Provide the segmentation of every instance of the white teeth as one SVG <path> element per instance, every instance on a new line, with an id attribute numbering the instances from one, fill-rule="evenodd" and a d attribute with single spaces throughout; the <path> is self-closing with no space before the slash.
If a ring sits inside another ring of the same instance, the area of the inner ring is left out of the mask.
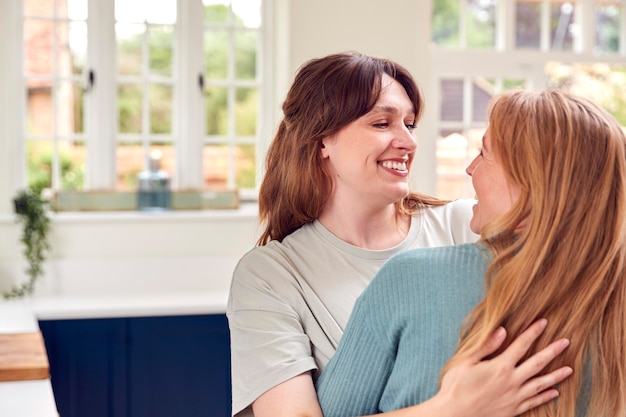
<path id="1" fill-rule="evenodd" d="M 407 169 L 406 162 L 386 161 L 384 161 L 380 163 L 383 167 L 400 171 L 406 171 Z"/>

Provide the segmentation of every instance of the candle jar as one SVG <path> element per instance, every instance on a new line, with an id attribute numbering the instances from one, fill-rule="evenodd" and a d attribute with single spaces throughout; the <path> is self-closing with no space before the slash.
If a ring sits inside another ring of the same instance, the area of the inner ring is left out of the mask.
<path id="1" fill-rule="evenodd" d="M 138 209 L 142 211 L 159 211 L 171 209 L 171 198 L 170 177 L 168 173 L 162 170 L 160 166 L 161 156 L 161 152 L 153 151 L 150 156 L 147 170 L 142 171 L 138 176 Z"/>

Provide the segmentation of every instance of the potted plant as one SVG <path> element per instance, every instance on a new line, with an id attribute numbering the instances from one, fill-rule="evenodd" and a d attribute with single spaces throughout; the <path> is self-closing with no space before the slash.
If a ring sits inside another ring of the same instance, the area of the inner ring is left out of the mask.
<path id="1" fill-rule="evenodd" d="M 19 192 L 14 199 L 14 206 L 17 216 L 18 222 L 22 224 L 22 230 L 21 241 L 23 245 L 23 254 L 29 266 L 25 270 L 28 280 L 22 284 L 13 286 L 9 291 L 4 292 L 4 298 L 19 298 L 33 293 L 36 281 L 44 273 L 42 265 L 46 258 L 50 245 L 48 241 L 48 233 L 50 229 L 50 220 L 48 216 L 47 206 L 48 202 L 42 198 L 40 190 L 30 188 Z"/>

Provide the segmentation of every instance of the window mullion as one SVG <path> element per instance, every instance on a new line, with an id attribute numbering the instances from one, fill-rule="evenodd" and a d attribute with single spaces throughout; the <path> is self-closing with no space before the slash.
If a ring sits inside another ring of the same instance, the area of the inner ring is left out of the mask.
<path id="1" fill-rule="evenodd" d="M 540 51 L 549 51 L 551 42 L 550 35 L 550 0 L 543 0 L 541 3 L 541 13 L 540 17 L 541 21 L 540 28 L 541 28 L 540 41 Z"/>
<path id="2" fill-rule="evenodd" d="M 174 51 L 175 63 L 174 133 L 177 152 L 176 174 L 173 179 L 175 186 L 182 189 L 199 189 L 203 187 L 203 169 L 202 165 L 203 145 L 203 130 L 205 113 L 204 108 L 203 92 L 200 83 L 200 78 L 203 73 L 203 54 L 198 52 L 203 50 L 203 5 L 201 0 L 185 1 L 178 0 L 178 6 L 175 47 Z"/>
<path id="3" fill-rule="evenodd" d="M 467 47 L 467 23 L 468 7 L 467 0 L 458 0 L 459 14 L 459 47 L 463 49 Z"/>
<path id="4" fill-rule="evenodd" d="M 281 20 L 275 18 L 276 11 L 286 9 L 286 5 L 279 0 L 263 0 L 262 29 L 262 40 L 258 56 L 259 61 L 260 75 L 259 79 L 262 91 L 259 106 L 259 124 L 256 160 L 257 185 L 256 190 L 257 192 L 263 176 L 263 166 L 267 149 L 274 132 L 272 130 L 279 118 L 280 104 L 276 105 L 273 92 L 277 91 L 276 80 L 281 78 L 281 74 L 277 74 L 281 65 L 274 65 L 274 60 L 278 63 L 285 61 L 283 54 L 275 45 L 280 36 L 282 28 L 278 29 L 276 27 Z M 275 59 L 261 59 L 269 56 Z M 275 95 L 283 97 L 284 93 Z M 289 79 L 285 75 L 282 79 Z M 287 42 L 284 38 L 281 42 Z M 285 46 L 282 50 L 288 50 Z"/>
<path id="5" fill-rule="evenodd" d="M 9 58 L 5 59 L 0 69 L 0 122 L 0 215 L 13 213 L 12 199 L 16 192 L 26 184 L 26 167 L 24 153 L 24 134 L 25 100 L 24 93 L 26 89 L 23 80 L 23 33 L 22 0 L 4 0 L 0 4 L 0 56 Z"/>
<path id="6" fill-rule="evenodd" d="M 237 89 L 235 56 L 236 56 L 235 30 L 232 28 L 235 26 L 232 5 L 229 16 L 229 24 L 231 28 L 229 32 L 229 47 L 228 68 L 228 107 L 228 145 L 228 165 L 227 188 L 235 188 L 236 181 L 235 180 L 236 175 L 235 158 L 236 126 L 235 112 L 236 110 L 236 89 Z"/>
<path id="7" fill-rule="evenodd" d="M 574 51 L 579 53 L 588 54 L 592 54 L 596 43 L 594 28 L 595 26 L 595 15 L 594 0 L 580 0 L 575 3 L 575 12 L 574 14 L 576 25 L 579 28 L 578 32 L 574 38 Z"/>
<path id="8" fill-rule="evenodd" d="M 115 74 L 116 62 L 115 52 L 116 48 L 114 6 L 114 1 L 89 0 L 88 25 L 88 68 L 94 72 L 94 84 L 86 95 L 86 121 L 85 125 L 87 157 L 85 185 L 85 189 L 114 189 L 116 180 L 115 135 L 117 123 Z M 85 74 L 89 75 L 89 69 Z"/>
<path id="9" fill-rule="evenodd" d="M 620 9 L 620 22 L 619 22 L 621 30 L 619 36 L 619 54 L 622 56 L 626 56 L 626 0 L 622 0 L 619 5 Z"/>

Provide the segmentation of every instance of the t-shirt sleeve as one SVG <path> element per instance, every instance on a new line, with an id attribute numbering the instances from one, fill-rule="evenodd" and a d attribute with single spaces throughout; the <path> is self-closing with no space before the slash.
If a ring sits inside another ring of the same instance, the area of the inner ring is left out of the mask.
<path id="1" fill-rule="evenodd" d="M 297 288 L 290 277 L 288 266 L 283 263 L 279 257 L 267 250 L 256 248 L 241 259 L 234 272 L 227 308 L 231 342 L 231 362 L 233 415 L 247 407 L 262 394 L 269 389 L 308 370 L 317 369 L 312 355 L 309 338 L 305 333 L 297 313 L 288 300 L 297 296 Z M 280 291 L 276 291 L 276 286 L 280 286 Z"/>
<path id="2" fill-rule="evenodd" d="M 476 241 L 480 237 L 470 230 L 470 221 L 473 215 L 473 207 L 476 203 L 475 199 L 464 198 L 466 199 L 462 199 L 456 200 L 448 204 L 448 219 L 455 244 L 472 243 Z"/>
<path id="3" fill-rule="evenodd" d="M 316 388 L 320 404 L 325 417 L 344 417 L 377 414 L 387 381 L 392 371 L 395 357 L 394 341 L 390 339 L 381 325 L 387 321 L 380 315 L 385 315 L 379 308 L 380 299 L 376 295 L 376 284 L 370 286 L 358 300 L 348 322 L 337 351 L 317 381 Z M 385 275 L 384 266 L 381 272 Z"/>

